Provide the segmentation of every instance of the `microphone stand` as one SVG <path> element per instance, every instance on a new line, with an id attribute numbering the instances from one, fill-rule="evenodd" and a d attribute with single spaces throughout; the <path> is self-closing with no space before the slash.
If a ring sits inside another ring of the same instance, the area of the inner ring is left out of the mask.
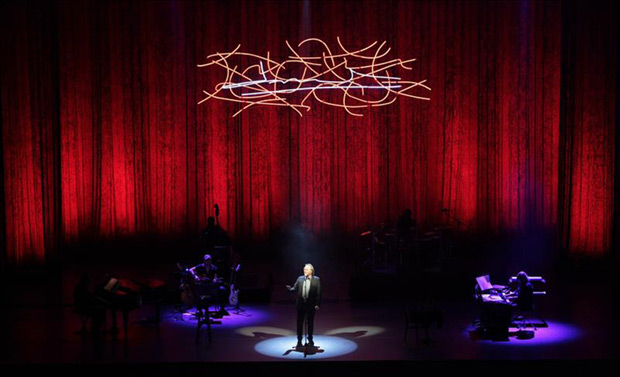
<path id="1" fill-rule="evenodd" d="M 308 309 L 306 306 L 304 317 L 305 324 L 304 331 L 304 336 L 305 340 L 304 347 L 304 358 L 306 358 L 308 353 L 307 351 L 308 345 Z"/>
<path id="2" fill-rule="evenodd" d="M 460 226 L 462 226 L 466 228 L 467 230 L 472 231 L 474 230 L 469 226 L 469 225 L 465 223 L 460 219 L 450 214 L 450 210 L 446 208 L 442 208 L 441 212 L 445 213 L 448 219 L 449 220 L 453 220 Z"/>
<path id="3" fill-rule="evenodd" d="M 465 238 L 469 240 L 472 240 L 472 235 L 475 231 L 471 226 L 464 222 L 460 219 L 450 213 L 450 209 L 446 208 L 441 208 L 441 212 L 446 214 L 448 220 L 452 220 L 456 222 L 459 226 L 463 226 L 468 232 L 465 233 Z M 450 244 L 448 250 L 448 255 L 450 256 L 452 255 L 453 243 L 448 240 Z M 442 238 L 443 236 L 443 231 L 442 233 Z"/>

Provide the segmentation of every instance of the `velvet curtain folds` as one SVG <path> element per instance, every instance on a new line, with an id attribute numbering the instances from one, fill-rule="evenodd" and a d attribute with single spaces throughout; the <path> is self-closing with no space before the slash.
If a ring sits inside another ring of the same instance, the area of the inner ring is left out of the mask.
<path id="1" fill-rule="evenodd" d="M 569 3 L 548 1 L 302 1 L 296 2 L 87 1 L 83 2 L 14 2 L 2 6 L 1 114 L 3 255 L 9 264 L 41 263 L 64 243 L 152 234 L 174 237 L 198 233 L 217 202 L 221 208 L 220 224 L 234 236 L 259 240 L 290 224 L 299 224 L 311 230 L 353 232 L 375 223 L 391 222 L 407 207 L 424 229 L 445 222 L 464 231 L 520 232 L 535 229 L 557 229 L 570 253 L 608 254 L 613 233 L 614 171 L 618 44 L 617 7 L 611 3 Z M 411 72 L 398 72 L 416 80 L 426 79 L 431 89 L 429 102 L 403 98 L 388 106 L 364 111 L 361 118 L 314 101 L 302 118 L 290 109 L 253 107 L 232 118 L 240 105 L 213 100 L 197 105 L 214 83 L 222 80 L 222 70 L 198 68 L 210 53 L 231 51 L 240 43 L 241 50 L 284 60 L 289 54 L 285 41 L 294 45 L 309 37 L 320 38 L 336 50 L 336 35 L 352 50 L 382 40 L 392 49 L 389 58 L 416 58 Z"/>

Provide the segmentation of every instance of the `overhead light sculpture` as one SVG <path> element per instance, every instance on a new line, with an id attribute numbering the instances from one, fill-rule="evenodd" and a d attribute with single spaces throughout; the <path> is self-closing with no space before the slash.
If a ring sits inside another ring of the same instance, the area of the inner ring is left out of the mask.
<path id="1" fill-rule="evenodd" d="M 272 59 L 269 52 L 265 56 L 239 51 L 240 45 L 230 52 L 210 54 L 207 58 L 207 63 L 197 65 L 201 68 L 215 66 L 225 69 L 225 80 L 216 84 L 212 92 L 202 90 L 206 96 L 198 104 L 214 99 L 239 103 L 243 106 L 232 116 L 235 117 L 243 111 L 254 106 L 282 106 L 291 108 L 302 116 L 302 110 L 310 111 L 309 99 L 313 98 L 325 105 L 340 107 L 353 116 L 362 116 L 358 109 L 383 106 L 393 103 L 401 96 L 428 101 L 431 98 L 411 93 L 415 90 L 431 91 L 431 88 L 425 85 L 426 80 L 418 81 L 405 80 L 399 75 L 390 74 L 390 70 L 401 68 L 409 71 L 413 69 L 407 65 L 417 59 L 385 59 L 392 48 L 384 49 L 386 41 L 377 46 L 377 40 L 364 48 L 354 51 L 348 51 L 337 36 L 337 41 L 340 52 L 333 54 L 326 43 L 316 38 L 309 38 L 299 43 L 298 48 L 307 43 L 314 42 L 322 45 L 323 51 L 320 56 L 302 56 L 286 41 L 288 47 L 292 54 L 287 59 L 280 63 Z M 235 62 L 243 57 L 251 60 L 256 59 L 256 63 L 243 69 Z M 322 93 L 337 91 L 341 96 L 327 96 Z"/>

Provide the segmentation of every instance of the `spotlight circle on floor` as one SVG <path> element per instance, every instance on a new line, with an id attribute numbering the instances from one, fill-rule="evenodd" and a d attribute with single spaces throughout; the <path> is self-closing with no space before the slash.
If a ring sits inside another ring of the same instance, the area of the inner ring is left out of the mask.
<path id="1" fill-rule="evenodd" d="M 268 356 L 286 359 L 306 359 L 331 358 L 340 356 L 351 353 L 357 349 L 357 344 L 350 340 L 338 337 L 328 336 L 322 336 L 316 335 L 314 339 L 315 346 L 319 348 L 319 352 L 313 354 L 309 354 L 304 357 L 303 351 L 295 351 L 294 347 L 297 341 L 297 336 L 278 337 L 259 342 L 255 345 L 254 349 L 259 353 Z"/>

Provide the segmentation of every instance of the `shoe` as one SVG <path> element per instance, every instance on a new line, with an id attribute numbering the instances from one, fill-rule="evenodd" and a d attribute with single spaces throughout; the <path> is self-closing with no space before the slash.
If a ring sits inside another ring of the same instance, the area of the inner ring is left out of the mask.
<path id="1" fill-rule="evenodd" d="M 301 342 L 302 341 L 298 341 L 295 347 L 296 348 L 302 348 L 303 346 Z"/>
<path id="2" fill-rule="evenodd" d="M 308 345 L 308 346 L 313 347 L 314 347 L 314 343 L 313 340 L 309 340 Z"/>

